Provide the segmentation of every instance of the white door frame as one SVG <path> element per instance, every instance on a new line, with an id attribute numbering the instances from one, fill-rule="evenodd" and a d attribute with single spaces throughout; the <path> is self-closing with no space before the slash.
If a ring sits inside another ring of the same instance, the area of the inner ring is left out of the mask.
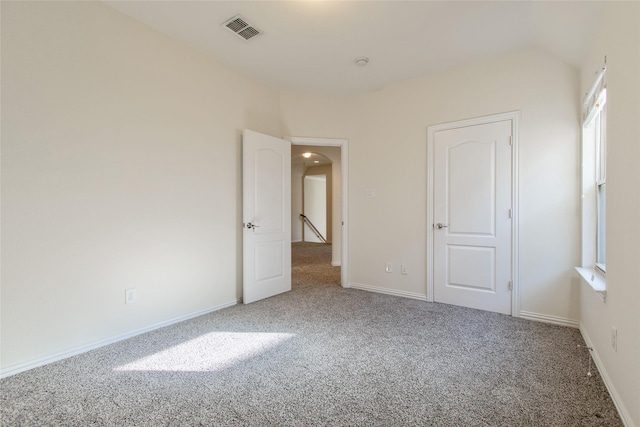
<path id="1" fill-rule="evenodd" d="M 348 190 L 348 139 L 323 138 L 303 137 L 292 137 L 291 140 L 292 145 L 311 146 L 323 146 L 340 147 L 341 151 L 341 214 L 342 218 L 341 249 L 341 285 L 344 289 L 350 287 L 349 280 L 349 248 L 348 209 L 349 205 Z"/>
<path id="2" fill-rule="evenodd" d="M 505 113 L 428 126 L 427 200 L 428 199 L 427 220 L 427 301 L 434 302 L 434 264 L 433 260 L 434 252 L 434 239 L 433 232 L 434 208 L 435 136 L 436 132 L 446 130 L 491 123 L 508 120 L 512 121 L 512 152 L 511 156 L 512 184 L 512 253 L 511 266 L 513 274 L 513 285 L 511 299 L 511 311 L 513 317 L 520 317 L 519 278 L 518 268 L 519 264 L 519 214 L 518 183 L 519 159 L 518 152 L 520 111 Z"/>

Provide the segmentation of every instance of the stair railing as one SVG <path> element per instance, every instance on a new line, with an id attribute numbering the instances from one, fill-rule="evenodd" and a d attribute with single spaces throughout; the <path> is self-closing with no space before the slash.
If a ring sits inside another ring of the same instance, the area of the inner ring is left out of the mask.
<path id="1" fill-rule="evenodd" d="M 320 240 L 324 243 L 326 243 L 326 239 L 325 238 L 309 219 L 308 217 L 303 214 L 299 214 L 300 218 L 302 219 L 304 223 L 308 225 L 309 227 Z"/>

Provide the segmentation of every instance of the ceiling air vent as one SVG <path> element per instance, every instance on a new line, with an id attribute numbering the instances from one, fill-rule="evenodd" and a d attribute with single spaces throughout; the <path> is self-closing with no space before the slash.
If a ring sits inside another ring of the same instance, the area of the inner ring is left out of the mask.
<path id="1" fill-rule="evenodd" d="M 256 28 L 251 24 L 244 18 L 239 15 L 237 15 L 232 18 L 226 21 L 223 25 L 230 30 L 235 34 L 245 40 L 249 40 L 261 34 L 261 31 Z"/>

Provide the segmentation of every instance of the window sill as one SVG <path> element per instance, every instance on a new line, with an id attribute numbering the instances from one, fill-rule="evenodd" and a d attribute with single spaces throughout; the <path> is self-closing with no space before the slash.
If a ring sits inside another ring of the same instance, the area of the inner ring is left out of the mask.
<path id="1" fill-rule="evenodd" d="M 600 275 L 592 268 L 576 267 L 576 270 L 580 275 L 584 281 L 592 287 L 598 297 L 604 302 L 606 301 L 606 283 L 605 278 Z"/>

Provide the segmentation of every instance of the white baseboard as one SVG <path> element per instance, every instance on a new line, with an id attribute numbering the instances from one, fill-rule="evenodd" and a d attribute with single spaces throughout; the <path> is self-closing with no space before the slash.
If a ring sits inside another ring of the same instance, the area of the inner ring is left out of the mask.
<path id="1" fill-rule="evenodd" d="M 520 311 L 520 312 L 518 317 L 530 320 L 553 324 L 575 328 L 579 328 L 579 321 L 571 319 L 543 314 L 525 311 Z"/>
<path id="2" fill-rule="evenodd" d="M 332 266 L 337 267 L 341 266 L 341 262 L 339 261 L 332 261 L 331 264 Z"/>
<path id="3" fill-rule="evenodd" d="M 625 427 L 634 427 L 634 425 L 630 414 L 622 402 L 619 394 L 613 384 L 596 350 L 593 346 L 591 339 L 585 329 L 580 325 L 580 331 L 585 342 L 588 347 L 592 348 L 591 353 L 594 362 L 618 412 Z"/>
<path id="4" fill-rule="evenodd" d="M 348 287 L 361 290 L 379 293 L 397 296 L 425 301 L 427 300 L 426 294 L 423 294 L 392 289 L 373 286 L 350 282 Z"/>
<path id="5" fill-rule="evenodd" d="M 290 242 L 295 243 L 299 243 L 303 241 L 302 239 L 296 239 L 298 240 L 293 240 Z"/>
<path id="6" fill-rule="evenodd" d="M 235 300 L 195 312 L 180 316 L 135 330 L 91 343 L 59 352 L 21 363 L 0 370 L 0 378 L 8 377 L 28 370 L 55 362 L 114 343 L 157 329 L 181 322 L 238 304 L 242 300 Z"/>

